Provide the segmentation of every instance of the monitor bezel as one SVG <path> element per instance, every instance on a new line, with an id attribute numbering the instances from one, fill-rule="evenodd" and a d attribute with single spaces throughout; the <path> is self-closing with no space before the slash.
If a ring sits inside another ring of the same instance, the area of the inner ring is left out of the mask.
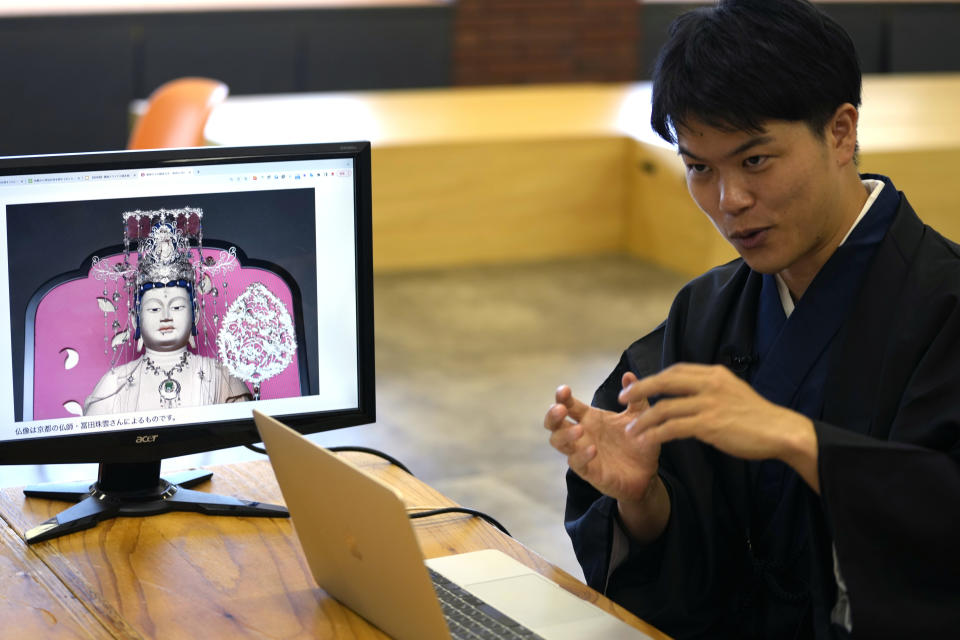
<path id="1" fill-rule="evenodd" d="M 0 176 L 20 175 L 53 170 L 57 172 L 94 171 L 226 164 L 238 162 L 261 162 L 351 158 L 354 162 L 354 218 L 357 337 L 357 368 L 358 400 L 356 408 L 282 415 L 282 421 L 298 431 L 306 434 L 372 423 L 376 420 L 373 306 L 373 272 L 371 154 L 369 141 L 238 147 L 206 147 L 137 151 L 110 151 L 90 153 L 0 157 Z M 183 425 L 40 437 L 0 441 L 0 464 L 131 463 L 146 462 L 260 442 L 251 412 L 250 418 Z"/>

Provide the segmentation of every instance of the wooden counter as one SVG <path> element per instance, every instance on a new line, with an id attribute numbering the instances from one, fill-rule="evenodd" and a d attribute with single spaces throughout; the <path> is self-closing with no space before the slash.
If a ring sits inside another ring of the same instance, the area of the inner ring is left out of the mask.
<path id="1" fill-rule="evenodd" d="M 379 639 L 387 637 L 315 586 L 289 519 L 214 517 L 188 513 L 174 513 L 144 518 L 117 518 L 85 531 L 25 547 L 22 532 L 64 509 L 64 503 L 24 497 L 19 489 L 0 490 L 0 511 L 12 526 L 0 530 L 0 578 L 0 621 L 5 629 L 17 629 L 18 637 L 55 638 L 252 638 Z M 484 548 L 500 549 L 561 584 L 564 588 L 622 618 L 657 639 L 668 638 L 481 519 L 462 514 L 449 514 L 412 521 L 426 558 Z M 282 503 L 280 492 L 267 460 L 218 467 L 206 490 L 271 503 Z M 455 504 L 435 490 L 380 459 L 366 454 L 343 454 L 363 468 L 399 489 L 410 508 Z"/>
<path id="2" fill-rule="evenodd" d="M 384 270 L 551 259 L 624 251 L 693 276 L 736 255 L 686 194 L 683 167 L 675 151 L 649 129 L 649 83 L 551 85 L 232 97 L 214 111 L 205 132 L 209 143 L 235 145 L 366 139 L 373 144 L 375 269 Z M 889 174 L 925 221 L 952 238 L 960 239 L 960 193 L 944 187 L 960 157 L 960 73 L 865 76 L 860 131 L 862 171 Z"/>

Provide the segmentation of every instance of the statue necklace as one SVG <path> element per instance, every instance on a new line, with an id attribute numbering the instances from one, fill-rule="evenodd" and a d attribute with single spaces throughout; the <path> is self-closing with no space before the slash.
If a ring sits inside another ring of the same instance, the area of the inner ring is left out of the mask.
<path id="1" fill-rule="evenodd" d="M 182 372 L 187 363 L 190 352 L 185 350 L 180 360 L 172 367 L 168 370 L 163 370 L 154 364 L 149 356 L 144 356 L 147 370 L 158 376 L 163 375 L 164 379 L 159 383 L 158 390 L 162 404 L 170 409 L 175 403 L 179 403 L 181 388 L 181 383 L 177 380 L 173 378 L 173 374 Z"/>

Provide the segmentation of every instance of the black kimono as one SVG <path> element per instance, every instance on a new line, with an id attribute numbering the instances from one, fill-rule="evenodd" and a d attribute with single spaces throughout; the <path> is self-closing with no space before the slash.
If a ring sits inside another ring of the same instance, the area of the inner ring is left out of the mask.
<path id="1" fill-rule="evenodd" d="M 616 504 L 569 471 L 566 527 L 589 584 L 676 638 L 844 638 L 851 623 L 853 638 L 960 637 L 960 248 L 921 223 L 904 197 L 887 180 L 881 194 L 849 239 L 822 268 L 788 320 L 777 306 L 774 279 L 751 271 L 740 259 L 715 269 L 688 284 L 677 297 L 665 323 L 626 349 L 617 367 L 594 395 L 594 405 L 619 412 L 620 379 L 627 369 L 642 377 L 680 361 L 724 364 L 770 400 L 804 413 L 815 422 L 821 495 L 817 496 L 792 470 L 777 461 L 745 462 L 695 440 L 672 441 L 661 448 L 660 472 L 671 499 L 671 517 L 661 538 L 647 546 L 631 544 L 625 558 L 610 571 Z"/>

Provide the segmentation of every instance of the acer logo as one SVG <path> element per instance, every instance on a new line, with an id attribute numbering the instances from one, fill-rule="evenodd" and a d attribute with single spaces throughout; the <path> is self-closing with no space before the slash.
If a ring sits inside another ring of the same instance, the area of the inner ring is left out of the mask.
<path id="1" fill-rule="evenodd" d="M 149 443 L 155 442 L 159 434 L 153 434 L 155 435 L 137 436 L 134 443 L 138 444 Z"/>

